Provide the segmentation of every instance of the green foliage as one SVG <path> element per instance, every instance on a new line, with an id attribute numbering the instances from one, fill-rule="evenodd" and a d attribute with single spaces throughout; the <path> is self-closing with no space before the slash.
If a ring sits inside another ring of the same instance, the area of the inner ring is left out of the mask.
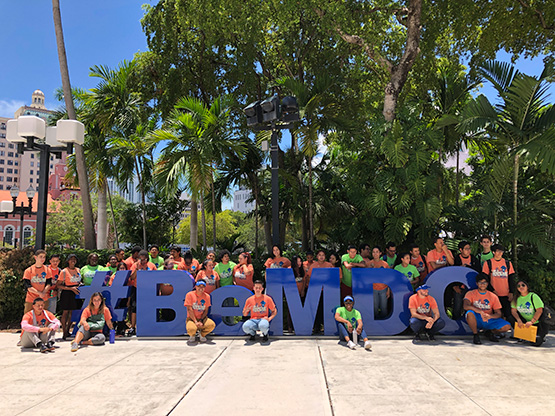
<path id="1" fill-rule="evenodd" d="M 81 199 L 77 198 L 70 198 L 67 200 L 53 201 L 50 206 L 46 227 L 46 245 L 59 245 L 82 246 L 83 242 L 83 212 Z"/>

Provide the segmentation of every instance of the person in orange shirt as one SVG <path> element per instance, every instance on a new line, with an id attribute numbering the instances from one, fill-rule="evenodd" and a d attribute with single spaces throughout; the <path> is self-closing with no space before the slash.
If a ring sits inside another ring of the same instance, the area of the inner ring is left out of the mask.
<path id="1" fill-rule="evenodd" d="M 149 262 L 149 253 L 145 250 L 140 250 L 137 261 L 133 263 L 130 269 L 131 273 L 129 277 L 128 285 L 130 286 L 130 296 L 128 301 L 128 305 L 129 311 L 131 315 L 131 329 L 127 332 L 127 336 L 131 336 L 136 335 L 136 287 L 137 271 L 152 271 L 157 270 L 156 266 L 153 263 Z"/>
<path id="2" fill-rule="evenodd" d="M 118 263 L 124 261 L 125 253 L 123 249 L 121 248 L 119 248 L 115 250 L 115 254 Z M 108 266 L 109 265 L 105 266 L 108 267 Z"/>
<path id="3" fill-rule="evenodd" d="M 391 292 L 389 287 L 383 283 L 373 283 L 374 315 L 375 319 L 385 319 L 389 313 L 388 308 L 388 300 L 391 296 Z M 389 268 L 388 263 L 382 259 L 382 253 L 379 246 L 372 247 L 372 259 L 365 262 L 369 268 Z"/>
<path id="4" fill-rule="evenodd" d="M 51 273 L 50 269 L 43 264 L 46 260 L 46 252 L 41 249 L 35 251 L 34 257 L 35 259 L 35 264 L 26 269 L 23 276 L 23 283 L 26 289 L 24 313 L 26 313 L 33 309 L 33 301 L 38 297 L 42 298 L 47 303 L 50 296 L 50 289 L 52 284 Z"/>
<path id="5" fill-rule="evenodd" d="M 205 293 L 209 294 L 216 289 L 220 287 L 220 278 L 218 273 L 214 269 L 214 261 L 207 259 L 203 263 L 196 277 L 197 282 L 201 280 L 205 281 L 206 285 Z"/>
<path id="6" fill-rule="evenodd" d="M 429 296 L 429 287 L 426 285 L 421 285 L 416 289 L 416 293 L 409 298 L 409 309 L 411 313 L 410 326 L 415 334 L 415 340 L 421 340 L 422 333 L 425 333 L 430 341 L 435 341 L 435 334 L 445 327 L 445 322 L 441 319 L 438 306 L 436 300 L 431 296 Z"/>
<path id="7" fill-rule="evenodd" d="M 58 289 L 61 290 L 60 301 L 60 308 L 62 311 L 61 325 L 63 332 L 63 339 L 67 339 L 70 335 L 71 319 L 72 311 L 80 308 L 79 302 L 77 301 L 76 296 L 79 292 L 79 287 L 81 284 L 81 277 L 79 268 L 76 267 L 77 257 L 75 254 L 69 254 L 67 258 L 68 267 L 62 270 L 60 277 L 57 283 Z"/>
<path id="8" fill-rule="evenodd" d="M 253 291 L 253 282 L 254 270 L 250 253 L 244 252 L 239 255 L 239 263 L 233 269 L 233 281 L 235 285 L 241 286 Z"/>
<path id="9" fill-rule="evenodd" d="M 255 341 L 256 337 L 256 331 L 260 330 L 263 336 L 262 342 L 267 342 L 270 324 L 277 314 L 277 309 L 273 299 L 269 296 L 262 293 L 264 289 L 262 281 L 254 281 L 254 292 L 255 294 L 247 299 L 243 311 L 243 316 L 247 316 L 250 315 L 250 319 L 243 323 L 242 329 L 249 337 L 249 341 Z"/>
<path id="10" fill-rule="evenodd" d="M 417 269 L 420 275 L 420 282 L 424 282 L 427 276 L 428 272 L 426 257 L 420 253 L 420 250 L 418 245 L 414 243 L 410 245 L 410 251 L 409 249 L 411 255 L 410 264 L 414 265 Z"/>
<path id="11" fill-rule="evenodd" d="M 440 237 L 436 237 L 434 244 L 434 249 L 429 251 L 426 257 L 428 265 L 428 269 L 429 273 L 446 266 L 452 266 L 454 263 L 454 258 L 451 252 L 445 244 L 443 239 Z"/>
<path id="12" fill-rule="evenodd" d="M 310 271 L 311 266 L 314 262 L 314 253 L 311 249 L 306 252 L 306 256 L 307 260 L 303 262 L 304 274 L 307 275 L 309 274 L 309 269 Z"/>
<path id="13" fill-rule="evenodd" d="M 58 291 L 57 282 L 61 271 L 59 267 L 60 261 L 60 254 L 53 254 L 50 259 L 50 263 L 48 267 L 51 275 L 52 283 L 50 290 L 50 297 L 48 303 L 48 310 L 55 315 L 57 308 L 58 295 Z"/>
<path id="14" fill-rule="evenodd" d="M 264 265 L 266 269 L 267 268 L 290 268 L 291 264 L 290 260 L 286 258 L 281 256 L 281 247 L 275 244 L 272 248 L 272 256 L 268 258 Z"/>
<path id="15" fill-rule="evenodd" d="M 101 292 L 95 292 L 91 297 L 88 305 L 82 312 L 79 324 L 79 329 L 74 341 L 71 345 L 71 351 L 74 352 L 78 350 L 80 344 L 87 345 L 104 345 L 106 338 L 102 331 L 106 324 L 110 330 L 114 329 L 113 327 L 111 314 L 109 310 L 105 305 L 105 301 Z"/>
<path id="16" fill-rule="evenodd" d="M 199 342 L 206 342 L 207 340 L 206 336 L 215 329 L 215 324 L 211 319 L 207 317 L 208 311 L 211 304 L 210 295 L 205 293 L 206 283 L 204 280 L 198 280 L 195 284 L 195 290 L 186 294 L 184 305 L 187 309 L 187 314 L 186 329 L 189 336 L 189 342 L 191 343 L 196 341 L 196 335 L 197 331 L 200 332 Z"/>
<path id="17" fill-rule="evenodd" d="M 21 346 L 25 348 L 39 348 L 41 353 L 45 353 L 49 351 L 54 351 L 55 335 L 56 330 L 60 327 L 60 321 L 50 312 L 45 309 L 45 301 L 40 297 L 36 297 L 32 303 L 32 309 L 23 316 L 21 323 L 22 334 L 21 339 Z"/>
<path id="18" fill-rule="evenodd" d="M 200 264 L 198 260 L 194 259 L 192 254 L 189 250 L 181 259 L 181 261 L 176 261 L 174 257 L 174 262 L 176 262 L 178 269 L 188 271 L 194 278 L 200 269 Z"/>
<path id="19" fill-rule="evenodd" d="M 308 272 L 308 276 L 305 276 L 305 283 L 304 294 L 301 298 L 304 306 L 304 300 L 306 296 L 306 292 L 310 283 L 310 278 L 312 273 L 315 268 L 332 268 L 334 267 L 331 263 L 326 261 L 326 255 L 324 250 L 317 250 L 316 257 L 317 261 L 312 263 Z M 318 334 L 322 332 L 323 324 L 324 320 L 323 313 L 323 302 L 319 302 L 314 325 L 313 328 L 313 334 Z"/>
<path id="20" fill-rule="evenodd" d="M 326 260 L 326 254 L 324 250 L 318 250 L 316 253 L 316 261 L 312 263 L 308 271 L 308 273 L 306 285 L 308 288 L 308 286 L 313 269 L 318 268 L 334 268 L 334 265 Z"/>
<path id="21" fill-rule="evenodd" d="M 488 277 L 480 272 L 476 277 L 476 281 L 478 288 L 467 292 L 464 299 L 464 308 L 466 311 L 466 320 L 474 335 L 473 340 L 473 344 L 482 344 L 478 332 L 480 330 L 485 330 L 485 333 L 492 342 L 499 342 L 496 335 L 510 331 L 511 327 L 510 323 L 502 319 L 501 304 L 497 295 L 487 290 L 488 286 Z"/>
<path id="22" fill-rule="evenodd" d="M 483 265 L 482 272 L 488 276 L 494 293 L 497 295 L 501 303 L 503 315 L 505 319 L 512 321 L 512 316 L 510 304 L 512 302 L 515 289 L 515 272 L 511 262 L 503 258 L 504 248 L 501 244 L 494 244 L 491 250 L 493 254 L 493 258 L 486 260 Z"/>
<path id="23" fill-rule="evenodd" d="M 134 263 L 138 262 L 139 254 L 142 249 L 138 246 L 134 246 L 132 250 L 130 256 L 123 261 L 126 265 L 128 270 L 130 270 Z"/>

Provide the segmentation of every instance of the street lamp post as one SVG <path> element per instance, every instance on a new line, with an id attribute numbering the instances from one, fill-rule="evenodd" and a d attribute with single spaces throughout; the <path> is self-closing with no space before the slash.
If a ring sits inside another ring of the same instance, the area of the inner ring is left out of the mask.
<path id="1" fill-rule="evenodd" d="M 74 144 L 84 144 L 84 125 L 77 120 L 59 120 L 55 127 L 46 127 L 45 120 L 35 116 L 20 116 L 19 119 L 8 120 L 6 139 L 10 142 L 17 144 L 18 153 L 22 154 L 26 151 L 40 151 L 39 166 L 38 202 L 35 249 L 41 249 L 45 248 L 45 240 L 47 209 L 50 154 L 55 154 L 57 158 L 61 157 L 62 152 L 72 153 Z"/>
<path id="2" fill-rule="evenodd" d="M 294 122 L 299 121 L 299 110 L 296 98 L 291 96 L 284 97 L 280 104 L 279 96 L 275 95 L 262 101 L 257 101 L 248 105 L 243 111 L 247 117 L 247 126 L 251 126 L 256 130 L 269 130 L 272 132 L 271 137 L 270 156 L 271 154 L 271 181 L 272 203 L 272 241 L 274 245 L 278 245 L 280 241 L 279 228 L 279 163 L 278 159 L 279 155 L 278 131 L 282 129 L 288 129 L 292 127 Z"/>
<path id="3" fill-rule="evenodd" d="M 10 213 L 15 217 L 18 213 L 20 216 L 20 238 L 19 245 L 20 249 L 23 249 L 24 243 L 24 230 L 23 232 L 24 224 L 24 218 L 27 213 L 29 217 L 37 213 L 32 212 L 32 204 L 34 196 L 36 192 L 31 186 L 27 189 L 26 194 L 28 198 L 28 206 L 25 206 L 23 201 L 19 207 L 17 205 L 17 198 L 20 192 L 18 187 L 15 185 L 11 187 L 10 192 L 12 199 L 11 204 L 9 200 L 7 205 L 2 204 L 1 211 L 2 211 L 1 215 L 7 218 Z"/>

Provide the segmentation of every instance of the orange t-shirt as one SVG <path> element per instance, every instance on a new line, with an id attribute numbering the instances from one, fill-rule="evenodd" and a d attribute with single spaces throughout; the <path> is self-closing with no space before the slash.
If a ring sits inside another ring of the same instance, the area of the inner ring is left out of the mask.
<path id="1" fill-rule="evenodd" d="M 270 296 L 266 295 L 261 295 L 259 298 L 254 295 L 247 299 L 245 303 L 245 307 L 250 311 L 250 319 L 259 319 L 270 316 L 270 311 L 276 310 L 275 304 L 273 300 Z"/>
<path id="2" fill-rule="evenodd" d="M 56 317 L 49 311 L 45 309 L 42 314 L 35 316 L 38 328 L 48 327 L 52 323 L 57 321 Z M 24 315 L 22 319 L 22 326 L 34 326 L 33 319 L 33 309 Z M 26 323 L 28 325 L 23 325 Z M 22 329 L 22 334 L 24 331 Z"/>
<path id="3" fill-rule="evenodd" d="M 194 314 L 197 320 L 201 319 L 204 312 L 207 308 L 211 306 L 210 296 L 206 292 L 201 296 L 194 290 L 187 293 L 184 303 L 185 307 L 191 306 Z"/>
<path id="4" fill-rule="evenodd" d="M 193 259 L 191 264 L 188 266 L 183 258 L 181 258 L 181 261 L 176 263 L 177 265 L 177 269 L 187 271 L 193 275 L 199 271 L 200 267 L 200 263 L 195 259 Z"/>
<path id="5" fill-rule="evenodd" d="M 267 268 L 290 268 L 291 264 L 290 260 L 284 257 L 277 257 L 275 258 L 268 258 L 264 265 L 266 269 Z"/>
<path id="6" fill-rule="evenodd" d="M 253 283 L 254 269 L 252 264 L 237 264 L 233 270 L 233 280 L 236 285 L 244 287 L 252 291 L 253 289 Z"/>
<path id="7" fill-rule="evenodd" d="M 498 297 L 493 293 L 487 290 L 485 294 L 481 294 L 477 289 L 466 292 L 465 299 L 469 300 L 472 306 L 476 307 L 484 312 L 489 314 L 493 314 L 494 310 L 503 308 L 502 307 Z"/>
<path id="8" fill-rule="evenodd" d="M 131 268 L 131 273 L 135 272 L 136 271 L 148 271 L 157 270 L 156 266 L 152 263 L 148 262 L 144 265 L 134 263 Z M 134 280 L 130 280 L 130 281 L 129 285 L 135 287 L 136 287 L 136 279 L 137 281 L 136 277 Z"/>
<path id="9" fill-rule="evenodd" d="M 424 255 L 420 255 L 416 258 L 413 258 L 411 254 L 410 259 L 410 264 L 414 265 L 417 269 L 420 275 L 419 277 L 421 281 L 423 281 L 428 273 L 427 267 L 426 258 Z"/>
<path id="10" fill-rule="evenodd" d="M 128 270 L 130 270 L 133 265 L 138 259 L 139 258 L 135 259 L 134 260 L 132 256 L 130 256 L 124 260 L 123 261 L 126 265 Z"/>
<path id="11" fill-rule="evenodd" d="M 85 321 L 93 315 L 98 315 L 98 311 L 95 312 L 97 313 L 91 313 L 90 307 L 86 307 L 82 312 L 80 321 Z M 104 314 L 104 318 L 106 322 L 111 321 L 112 317 L 112 316 L 108 308 L 105 305 L 103 313 Z M 102 332 L 102 330 L 98 330 L 96 331 L 90 331 L 93 332 Z"/>
<path id="12" fill-rule="evenodd" d="M 197 274 L 195 281 L 204 280 L 206 283 L 205 293 L 209 294 L 217 288 L 217 282 L 219 282 L 220 278 L 218 273 L 217 272 L 213 270 L 211 274 L 207 276 L 206 270 L 200 270 Z"/>
<path id="13" fill-rule="evenodd" d="M 490 282 L 495 291 L 498 296 L 509 296 L 509 275 L 515 273 L 511 262 L 507 261 L 503 258 L 500 260 L 496 260 L 494 258 L 490 259 L 492 266 L 492 270 L 490 270 L 488 265 L 488 261 L 484 262 L 482 272 L 490 276 Z"/>
<path id="14" fill-rule="evenodd" d="M 58 295 L 57 285 L 56 284 L 60 275 L 61 271 L 60 267 L 54 268 L 50 265 L 48 267 L 50 271 L 51 275 L 52 282 L 51 291 L 51 297 L 57 297 Z"/>
<path id="15" fill-rule="evenodd" d="M 66 268 L 64 269 L 63 269 L 60 275 L 59 281 L 63 282 L 64 285 L 69 287 L 74 286 L 78 286 L 81 282 L 81 278 L 80 271 L 77 267 L 72 270 L 68 269 L 70 268 Z"/>
<path id="16" fill-rule="evenodd" d="M 373 259 L 369 260 L 363 259 L 366 264 L 367 269 L 368 268 L 389 268 L 389 266 L 387 262 L 383 260 L 379 259 L 377 261 Z M 381 283 L 374 283 L 373 286 L 373 290 L 383 290 L 389 287 L 385 284 Z"/>
<path id="17" fill-rule="evenodd" d="M 429 263 L 435 263 L 436 269 L 443 267 L 448 265 L 448 263 L 446 255 L 443 251 L 441 252 L 436 251 L 438 250 L 432 249 L 434 250 L 430 250 L 426 256 L 428 264 Z"/>
<path id="18" fill-rule="evenodd" d="M 316 263 L 314 260 L 309 263 L 308 260 L 303 262 L 303 266 L 305 273 L 305 275 L 309 274 L 310 270 L 311 269 L 313 264 Z"/>
<path id="19" fill-rule="evenodd" d="M 418 314 L 426 315 L 427 316 L 432 317 L 432 312 L 434 309 L 438 309 L 437 303 L 432 296 L 421 297 L 417 294 L 413 294 L 409 299 L 409 309 L 415 309 Z"/>
<path id="20" fill-rule="evenodd" d="M 309 277 L 310 277 L 313 269 L 316 268 L 333 268 L 333 265 L 329 262 L 325 262 L 321 263 L 316 261 L 317 262 L 312 262 L 308 270 L 307 275 Z"/>
<path id="21" fill-rule="evenodd" d="M 49 268 L 44 265 L 38 268 L 33 265 L 25 270 L 23 277 L 24 280 L 29 280 L 33 288 L 37 290 L 42 292 L 45 288 L 47 279 L 51 279 L 51 272 Z M 25 302 L 33 302 L 39 295 L 27 291 Z M 49 299 L 49 294 L 46 294 L 40 297 L 45 301 Z"/>

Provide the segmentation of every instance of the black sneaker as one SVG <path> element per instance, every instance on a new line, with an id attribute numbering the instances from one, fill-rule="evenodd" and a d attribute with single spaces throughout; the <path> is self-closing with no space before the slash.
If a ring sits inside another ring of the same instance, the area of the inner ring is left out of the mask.
<path id="1" fill-rule="evenodd" d="M 485 334 L 488 339 L 492 342 L 497 343 L 499 342 L 499 340 L 496 336 L 492 331 L 486 331 Z"/>
<path id="2" fill-rule="evenodd" d="M 263 334 L 262 341 L 263 342 L 268 342 L 268 334 L 264 335 Z"/>
<path id="3" fill-rule="evenodd" d="M 251 335 L 249 338 L 249 341 L 254 342 L 256 340 L 256 336 L 255 335 Z"/>
<path id="4" fill-rule="evenodd" d="M 435 341 L 435 336 L 433 334 L 429 334 L 429 332 L 427 335 L 429 340 L 431 341 Z"/>
<path id="5" fill-rule="evenodd" d="M 473 339 L 473 343 L 478 345 L 482 344 L 482 343 L 478 334 L 474 334 Z"/>
<path id="6" fill-rule="evenodd" d="M 422 337 L 420 333 L 416 333 L 414 339 L 414 341 L 422 341 Z"/>
<path id="7" fill-rule="evenodd" d="M 48 347 L 45 345 L 41 343 L 40 342 L 37 346 L 39 349 L 41 353 L 47 353 L 48 351 Z"/>
<path id="8" fill-rule="evenodd" d="M 54 352 L 55 350 L 54 343 L 55 342 L 51 341 L 47 343 L 47 347 L 48 351 Z"/>
<path id="9" fill-rule="evenodd" d="M 538 336 L 537 338 L 536 336 L 536 342 L 532 344 L 535 345 L 533 346 L 539 347 L 543 344 L 544 340 L 542 337 Z"/>

